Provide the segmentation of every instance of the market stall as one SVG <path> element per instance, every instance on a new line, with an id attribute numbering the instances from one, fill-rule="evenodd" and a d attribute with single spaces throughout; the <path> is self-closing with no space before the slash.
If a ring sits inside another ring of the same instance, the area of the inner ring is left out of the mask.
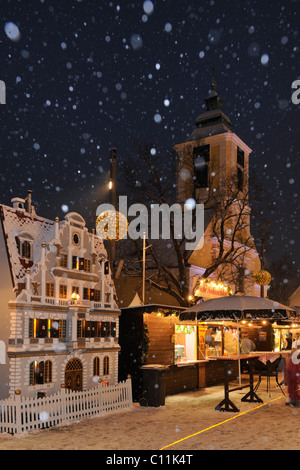
<path id="1" fill-rule="evenodd" d="M 144 382 L 149 383 L 148 378 L 153 373 L 165 380 L 165 393 L 169 395 L 199 388 L 197 352 L 196 347 L 196 322 L 189 321 L 179 324 L 177 312 L 184 311 L 184 307 L 172 306 L 161 304 L 148 304 L 146 305 L 139 305 L 121 309 L 120 325 L 119 329 L 121 350 L 119 356 L 119 379 L 124 381 L 129 373 L 132 378 L 133 401 L 138 401 L 144 397 L 143 392 Z M 157 397 L 157 402 L 162 402 L 162 397 Z"/>
<path id="2" fill-rule="evenodd" d="M 275 349 L 273 324 L 280 325 L 284 325 L 290 329 L 295 322 L 300 322 L 300 315 L 292 308 L 266 298 L 246 296 L 227 296 L 220 298 L 212 299 L 195 305 L 180 313 L 179 318 L 182 322 L 190 321 L 194 320 L 205 332 L 205 359 L 208 359 L 207 369 L 215 369 L 219 368 L 218 361 L 218 357 L 237 355 L 240 356 L 240 331 L 244 331 L 256 338 L 255 345 L 256 351 L 272 351 Z M 239 385 L 241 385 L 241 358 L 237 359 Z M 227 332 L 228 340 L 226 343 L 225 333 Z M 210 330 L 212 334 L 207 334 Z M 213 360 L 212 364 L 209 363 Z"/>

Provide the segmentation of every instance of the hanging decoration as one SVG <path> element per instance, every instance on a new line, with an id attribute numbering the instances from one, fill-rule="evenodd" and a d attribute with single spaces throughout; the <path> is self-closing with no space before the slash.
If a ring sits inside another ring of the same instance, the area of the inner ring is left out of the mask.
<path id="1" fill-rule="evenodd" d="M 190 334 L 195 332 L 195 327 L 194 325 L 190 325 L 186 324 L 180 325 L 175 324 L 175 333 L 179 333 Z"/>
<path id="2" fill-rule="evenodd" d="M 118 241 L 125 237 L 127 233 L 128 227 L 128 223 L 127 219 L 124 214 L 120 212 L 112 210 L 108 210 L 103 212 L 97 217 L 96 222 L 96 232 L 99 237 L 106 240 L 113 240 Z"/>
<path id="3" fill-rule="evenodd" d="M 271 275 L 268 271 L 262 270 L 258 272 L 254 275 L 254 277 L 255 283 L 259 285 L 268 285 L 271 281 Z"/>

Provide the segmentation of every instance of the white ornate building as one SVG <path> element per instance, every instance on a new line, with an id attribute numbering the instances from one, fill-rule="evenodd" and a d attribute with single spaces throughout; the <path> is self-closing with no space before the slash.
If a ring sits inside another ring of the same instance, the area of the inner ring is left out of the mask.
<path id="1" fill-rule="evenodd" d="M 74 212 L 67 214 L 64 221 L 46 219 L 37 215 L 31 203 L 31 191 L 26 199 L 16 198 L 12 199 L 12 207 L 0 205 L 1 226 L 0 231 L 0 309 L 0 398 L 5 398 L 19 389 L 24 396 L 41 396 L 55 393 L 63 386 L 73 390 L 87 389 L 100 380 L 113 384 L 118 383 L 118 353 L 120 349 L 118 342 L 120 312 L 115 299 L 115 290 L 111 275 L 106 251 L 102 240 L 93 233 L 89 233 L 84 220 L 80 215 Z"/>

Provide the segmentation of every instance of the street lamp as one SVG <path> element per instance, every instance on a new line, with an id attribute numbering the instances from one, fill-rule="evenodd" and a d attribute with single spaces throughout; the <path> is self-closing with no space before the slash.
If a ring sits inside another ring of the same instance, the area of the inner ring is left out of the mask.
<path id="1" fill-rule="evenodd" d="M 117 161 L 116 156 L 117 152 L 116 148 L 111 148 L 110 151 L 110 179 L 109 183 L 110 195 L 110 203 L 114 208 L 116 212 L 117 207 L 116 206 L 116 177 Z M 111 267 L 111 271 L 114 276 L 115 253 L 115 240 L 110 240 L 109 245 L 109 256 Z"/>

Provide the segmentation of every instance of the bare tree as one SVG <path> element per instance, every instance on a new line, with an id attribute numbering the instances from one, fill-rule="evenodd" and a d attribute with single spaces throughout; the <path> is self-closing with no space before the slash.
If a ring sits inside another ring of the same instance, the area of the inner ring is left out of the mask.
<path id="1" fill-rule="evenodd" d="M 245 277 L 249 279 L 249 274 L 244 268 L 245 258 L 248 252 L 255 249 L 255 244 L 250 232 L 250 211 L 248 190 L 241 191 L 235 178 L 225 179 L 221 182 L 219 177 L 217 188 L 212 180 L 210 190 L 200 196 L 195 193 L 192 179 L 187 183 L 191 185 L 191 194 L 194 198 L 196 203 L 200 202 L 204 204 L 206 223 L 205 242 L 211 244 L 211 257 L 202 276 L 204 279 L 216 272 L 218 279 L 228 282 L 234 280 L 239 290 L 243 290 L 243 281 Z M 170 212 L 170 240 L 157 240 L 147 239 L 147 246 L 151 245 L 147 251 L 146 271 L 147 275 L 146 282 L 153 287 L 174 297 L 181 306 L 189 306 L 189 296 L 191 283 L 189 265 L 189 260 L 192 252 L 185 248 L 186 240 L 183 232 L 180 240 L 175 232 L 174 214 Z M 176 172 L 181 171 L 180 167 L 175 168 L 175 159 L 162 159 L 153 150 L 153 145 L 146 145 L 140 149 L 134 158 L 133 165 L 125 165 L 121 170 L 127 181 L 127 185 L 130 196 L 134 202 L 143 202 L 150 208 L 152 203 L 173 205 L 176 195 Z M 124 268 L 125 274 L 140 276 L 142 271 L 142 240 L 129 241 L 123 245 L 119 245 L 119 256 L 125 260 Z M 166 161 L 170 164 L 168 168 L 163 167 Z M 196 292 L 197 282 L 193 288 Z M 215 178 L 220 176 L 215 174 Z"/>

